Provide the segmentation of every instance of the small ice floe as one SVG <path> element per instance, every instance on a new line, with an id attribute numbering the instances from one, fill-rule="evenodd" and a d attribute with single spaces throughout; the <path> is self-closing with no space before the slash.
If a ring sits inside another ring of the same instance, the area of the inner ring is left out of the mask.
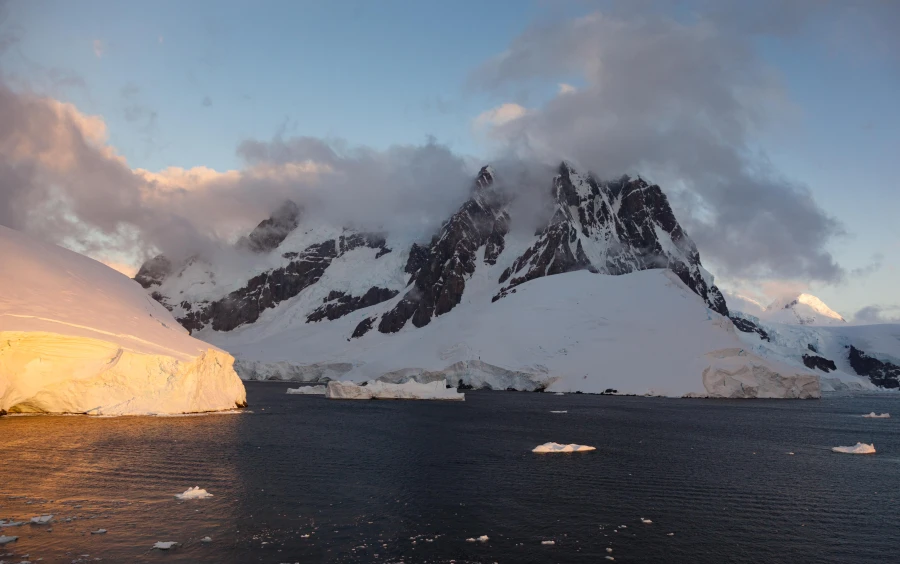
<path id="1" fill-rule="evenodd" d="M 176 494 L 175 497 L 182 500 L 195 499 L 201 499 L 211 497 L 213 497 L 213 494 L 209 493 L 204 489 L 200 489 L 198 486 L 192 487 L 194 488 L 189 488 L 184 492 L 180 494 Z"/>
<path id="2" fill-rule="evenodd" d="M 562 392 L 556 392 L 555 395 L 566 395 Z"/>
<path id="3" fill-rule="evenodd" d="M 555 541 L 551 540 L 545 540 L 540 542 L 542 543 L 540 544 L 550 546 L 555 545 Z"/>
<path id="4" fill-rule="evenodd" d="M 621 525 L 617 528 L 623 529 L 627 528 L 627 525 Z"/>
<path id="5" fill-rule="evenodd" d="M 301 535 L 301 538 L 308 538 L 311 536 L 308 534 L 305 534 Z"/>
<path id="6" fill-rule="evenodd" d="M 550 413 L 558 414 L 562 414 L 567 413 L 567 410 L 562 410 L 560 411 L 550 411 Z"/>
<path id="7" fill-rule="evenodd" d="M 874 454 L 876 451 L 873 444 L 858 443 L 851 447 L 845 446 L 832 447 L 832 452 L 854 454 Z"/>
<path id="8" fill-rule="evenodd" d="M 469 542 L 485 542 L 489 540 L 489 537 L 486 535 L 482 535 L 476 538 L 467 538 L 466 541 Z"/>
<path id="9" fill-rule="evenodd" d="M 10 536 L 0 535 L 0 546 L 13 542 L 14 542 L 19 538 L 16 536 Z"/>
<path id="10" fill-rule="evenodd" d="M 614 561 L 616 559 L 613 557 L 608 555 L 604 557 L 606 558 L 605 559 L 610 561 Z"/>
<path id="11" fill-rule="evenodd" d="M 98 535 L 107 533 L 107 530 L 102 528 L 95 531 L 91 531 L 91 534 Z"/>
<path id="12" fill-rule="evenodd" d="M 877 414 L 874 412 L 869 412 L 871 413 L 861 416 L 864 418 L 890 418 L 890 414 L 889 413 L 885 413 Z"/>
<path id="13" fill-rule="evenodd" d="M 24 524 L 24 522 L 18 521 L 11 521 L 7 522 L 0 522 L 0 528 L 13 527 L 20 526 Z"/>
<path id="14" fill-rule="evenodd" d="M 675 533 L 673 532 L 669 532 L 671 533 L 667 533 L 667 536 L 674 536 Z"/>
<path id="15" fill-rule="evenodd" d="M 795 453 L 793 452 L 788 452 L 785 454 L 790 455 L 795 455 Z"/>
<path id="16" fill-rule="evenodd" d="M 179 543 L 172 541 L 159 541 L 154 544 L 152 548 L 162 550 L 168 550 L 172 548 Z"/>
<path id="17" fill-rule="evenodd" d="M 549 442 L 534 448 L 532 452 L 537 453 L 559 453 L 580 452 L 596 450 L 596 447 L 576 444 L 569 444 L 565 445 L 553 442 Z"/>
<path id="18" fill-rule="evenodd" d="M 205 543 L 211 543 L 212 541 L 211 537 L 208 536 L 201 538 L 200 542 Z"/>
<path id="19" fill-rule="evenodd" d="M 612 553 L 613 551 L 613 549 L 609 547 L 607 547 L 606 550 L 607 553 Z"/>
<path id="20" fill-rule="evenodd" d="M 54 515 L 40 515 L 42 516 L 32 517 L 30 521 L 32 525 L 33 524 L 37 524 L 41 525 L 45 524 L 49 522 L 53 519 Z"/>
<path id="21" fill-rule="evenodd" d="M 288 388 L 286 392 L 287 394 L 302 395 L 325 395 L 327 388 L 325 385 L 317 385 L 313 386 L 303 386 L 296 388 Z"/>
<path id="22" fill-rule="evenodd" d="M 652 520 L 641 517 L 640 519 L 643 524 L 652 524 L 653 522 Z"/>

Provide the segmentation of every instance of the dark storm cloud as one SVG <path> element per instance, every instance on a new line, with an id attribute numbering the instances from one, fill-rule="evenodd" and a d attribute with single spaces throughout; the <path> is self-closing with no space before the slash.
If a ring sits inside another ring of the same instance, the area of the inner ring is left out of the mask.
<path id="1" fill-rule="evenodd" d="M 471 85 L 500 93 L 530 81 L 562 80 L 577 73 L 585 83 L 574 92 L 562 93 L 543 106 L 492 130 L 493 138 L 519 147 L 521 156 L 550 160 L 569 158 L 605 177 L 642 173 L 656 181 L 672 196 L 677 212 L 705 256 L 710 257 L 723 274 L 738 277 L 797 277 L 829 281 L 839 281 L 845 273 L 827 250 L 828 243 L 842 232 L 841 225 L 818 206 L 807 187 L 785 179 L 753 144 L 753 134 L 787 106 L 778 78 L 759 61 L 751 43 L 753 36 L 705 17 L 682 22 L 662 15 L 648 15 L 624 8 L 613 15 L 595 13 L 579 19 L 533 26 L 514 40 L 508 50 L 481 66 L 471 76 Z M 770 27 L 762 19 L 752 27 Z"/>

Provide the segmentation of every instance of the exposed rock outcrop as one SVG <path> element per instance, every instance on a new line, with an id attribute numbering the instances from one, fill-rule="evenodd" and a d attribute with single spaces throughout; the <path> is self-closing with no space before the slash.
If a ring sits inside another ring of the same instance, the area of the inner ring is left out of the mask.
<path id="1" fill-rule="evenodd" d="M 890 362 L 885 362 L 868 355 L 863 351 L 851 345 L 848 356 L 850 364 L 854 371 L 861 376 L 867 376 L 871 382 L 877 386 L 885 388 L 900 388 L 900 366 L 894 364 Z"/>
<path id="2" fill-rule="evenodd" d="M 833 361 L 817 355 L 802 354 L 803 364 L 809 368 L 817 369 L 827 373 L 838 369 Z"/>

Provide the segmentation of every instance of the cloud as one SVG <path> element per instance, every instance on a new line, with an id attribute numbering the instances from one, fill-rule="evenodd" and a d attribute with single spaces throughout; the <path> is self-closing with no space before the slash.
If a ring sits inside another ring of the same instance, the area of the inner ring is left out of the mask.
<path id="1" fill-rule="evenodd" d="M 387 230 L 405 246 L 413 239 L 428 238 L 466 197 L 472 182 L 472 170 L 465 161 L 431 139 L 421 146 L 397 146 L 381 151 L 352 146 L 338 140 L 277 136 L 270 141 L 247 140 L 237 148 L 246 165 L 239 170 L 219 171 L 204 167 L 186 169 L 173 167 L 156 172 L 133 168 L 109 145 L 106 124 L 102 118 L 81 113 L 73 105 L 25 92 L 16 92 L 0 82 L 0 223 L 83 253 L 125 271 L 160 251 L 175 259 L 219 251 L 244 234 L 289 197 L 308 208 L 309 217 L 367 230 Z M 122 96 L 137 96 L 139 89 L 127 87 Z"/>
<path id="2" fill-rule="evenodd" d="M 558 83 L 558 94 L 561 95 L 572 93 L 576 92 L 577 89 L 573 86 L 569 84 L 565 83 Z"/>
<path id="3" fill-rule="evenodd" d="M 784 177 L 756 146 L 754 134 L 790 107 L 777 76 L 755 55 L 751 31 L 703 17 L 680 21 L 661 14 L 649 15 L 626 7 L 612 14 L 594 13 L 584 17 L 535 25 L 514 39 L 508 49 L 476 69 L 469 78 L 471 87 L 500 94 L 576 74 L 585 84 L 575 91 L 562 92 L 541 107 L 518 113 L 515 120 L 489 120 L 489 113 L 480 121 L 491 126 L 489 137 L 502 140 L 501 150 L 514 149 L 522 158 L 557 161 L 566 157 L 608 179 L 625 173 L 644 175 L 661 184 L 693 239 L 722 274 L 737 278 L 786 277 L 836 282 L 846 275 L 828 251 L 829 241 L 843 233 L 840 223 L 822 210 L 807 187 Z M 765 19 L 754 24 L 753 29 L 766 29 L 773 20 Z"/>
<path id="4" fill-rule="evenodd" d="M 204 96 L 204 97 L 201 102 L 202 106 L 205 107 L 211 107 L 213 103 L 212 100 L 210 96 Z"/>
<path id="5" fill-rule="evenodd" d="M 854 316 L 854 321 L 860 323 L 868 324 L 891 323 L 900 323 L 900 306 L 889 306 L 871 305 L 860 309 Z"/>
<path id="6" fill-rule="evenodd" d="M 505 103 L 499 106 L 483 112 L 476 117 L 473 123 L 477 129 L 482 129 L 491 126 L 501 126 L 520 118 L 527 114 L 528 110 L 524 107 L 515 103 Z"/>
<path id="7" fill-rule="evenodd" d="M 107 50 L 103 41 L 99 39 L 95 39 L 92 43 L 93 52 L 97 58 L 102 58 Z"/>
<path id="8" fill-rule="evenodd" d="M 850 273 L 852 277 L 867 277 L 879 271 L 883 265 L 884 256 L 880 253 L 875 253 L 872 257 L 870 263 L 864 266 L 853 269 Z"/>
<path id="9" fill-rule="evenodd" d="M 158 35 L 158 42 L 159 44 L 163 44 L 164 42 L 164 38 L 161 34 L 159 37 Z"/>

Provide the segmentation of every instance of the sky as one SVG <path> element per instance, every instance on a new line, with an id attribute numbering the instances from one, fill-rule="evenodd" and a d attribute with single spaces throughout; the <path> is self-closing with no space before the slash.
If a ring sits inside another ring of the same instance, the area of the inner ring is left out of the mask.
<path id="1" fill-rule="evenodd" d="M 872 322 L 900 319 L 900 106 L 899 3 L 877 0 L 756 2 L 666 1 L 318 2 L 155 2 L 0 0 L 0 223 L 69 247 L 129 272 L 152 254 L 221 245 L 250 228 L 287 196 L 314 200 L 337 221 L 369 222 L 424 238 L 464 197 L 473 171 L 486 162 L 552 163 L 565 158 L 606 178 L 638 173 L 662 186 L 721 288 L 766 301 L 792 291 L 810 291 L 848 318 Z"/>

